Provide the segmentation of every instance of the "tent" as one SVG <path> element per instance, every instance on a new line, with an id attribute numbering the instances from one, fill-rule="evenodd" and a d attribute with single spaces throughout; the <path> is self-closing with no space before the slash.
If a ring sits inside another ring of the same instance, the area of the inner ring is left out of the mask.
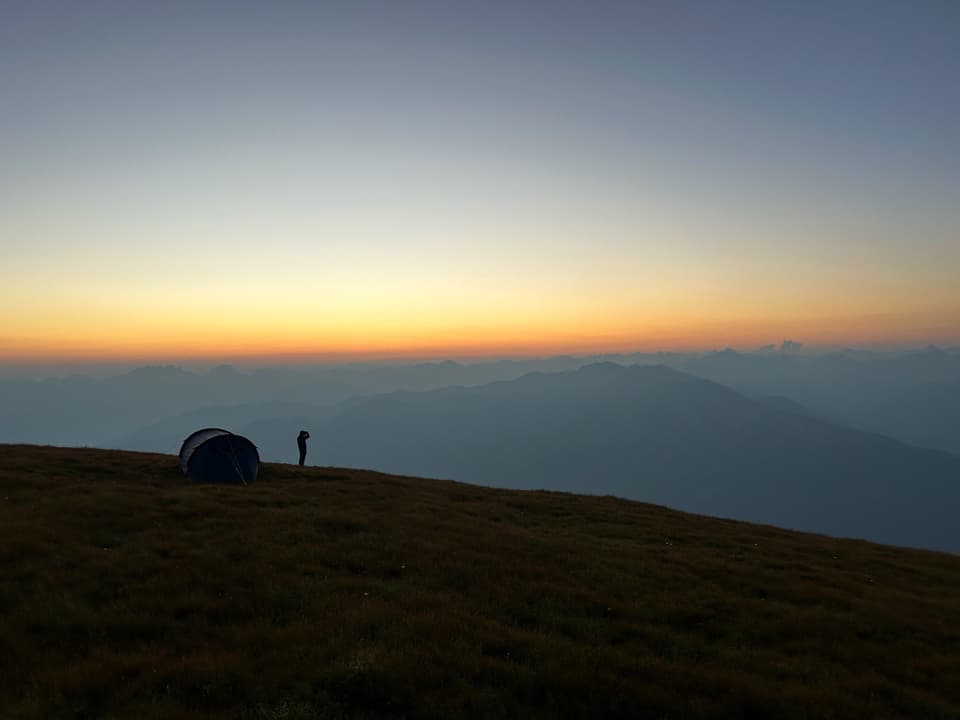
<path id="1" fill-rule="evenodd" d="M 247 484 L 256 480 L 258 474 L 260 461 L 257 449 L 249 439 L 219 428 L 206 428 L 194 432 L 184 440 L 179 453 L 180 466 L 185 476 L 196 482 L 209 483 L 236 483 Z"/>

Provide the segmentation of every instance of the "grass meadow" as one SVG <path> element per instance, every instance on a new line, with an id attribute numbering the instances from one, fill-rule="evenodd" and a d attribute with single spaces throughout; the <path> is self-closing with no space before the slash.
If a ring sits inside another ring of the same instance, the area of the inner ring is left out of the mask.
<path id="1" fill-rule="evenodd" d="M 608 497 L 512 491 L 354 470 L 265 464 L 259 482 L 248 487 L 193 485 L 180 476 L 175 456 L 30 446 L 0 446 L 0 718 L 239 718 L 243 719 L 520 717 L 733 718 L 960 718 L 960 556 L 831 538 L 700 516 Z"/>

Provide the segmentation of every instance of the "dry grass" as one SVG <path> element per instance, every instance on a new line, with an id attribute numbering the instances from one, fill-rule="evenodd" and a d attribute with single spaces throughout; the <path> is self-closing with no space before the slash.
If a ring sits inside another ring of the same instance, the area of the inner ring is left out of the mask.
<path id="1" fill-rule="evenodd" d="M 259 483 L 249 487 L 194 486 L 184 481 L 170 456 L 0 445 L 0 718 L 151 718 L 528 717 L 733 718 L 960 717 L 960 558 L 701 517 L 618 499 L 502 490 L 349 470 L 264 465 Z"/>

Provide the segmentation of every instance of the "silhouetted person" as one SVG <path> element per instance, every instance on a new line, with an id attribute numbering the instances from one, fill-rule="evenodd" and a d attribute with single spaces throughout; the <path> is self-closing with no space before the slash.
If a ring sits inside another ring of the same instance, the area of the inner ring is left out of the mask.
<path id="1" fill-rule="evenodd" d="M 297 438 L 297 443 L 299 451 L 299 465 L 303 466 L 305 461 L 307 450 L 306 441 L 310 436 L 308 432 L 304 430 L 301 430 Z"/>

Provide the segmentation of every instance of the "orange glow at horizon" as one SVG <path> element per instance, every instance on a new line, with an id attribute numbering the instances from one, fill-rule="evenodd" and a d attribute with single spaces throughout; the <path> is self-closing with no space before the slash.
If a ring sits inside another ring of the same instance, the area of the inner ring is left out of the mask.
<path id="1" fill-rule="evenodd" d="M 745 259 L 726 250 L 737 237 L 732 228 L 708 247 L 684 245 L 695 231 L 682 232 L 665 223 L 647 231 L 638 224 L 633 241 L 606 238 L 602 246 L 582 240 L 592 229 L 579 226 L 567 239 L 541 231 L 498 246 L 493 241 L 511 230 L 490 227 L 465 246 L 443 243 L 443 236 L 462 238 L 454 223 L 435 228 L 427 242 L 410 230 L 382 227 L 345 248 L 287 238 L 274 247 L 256 241 L 261 235 L 249 229 L 244 244 L 229 253 L 198 243 L 185 264 L 159 234 L 153 243 L 114 254 L 78 253 L 47 264 L 38 250 L 11 257 L 0 290 L 0 362 L 69 359 L 168 361 L 196 358 L 444 358 L 735 348 L 747 350 L 788 338 L 811 345 L 960 344 L 960 305 L 955 282 L 957 247 L 945 245 L 937 262 L 907 256 L 850 258 L 851 250 L 795 245 L 791 251 L 762 247 Z M 351 235 L 347 226 L 329 228 L 329 235 Z M 405 244 L 386 244 L 382 237 L 402 235 Z M 593 233 L 613 231 L 598 225 Z"/>
<path id="2" fill-rule="evenodd" d="M 241 311 L 221 318 L 215 310 L 190 323 L 179 316 L 127 318 L 122 314 L 99 318 L 95 325 L 80 324 L 66 315 L 60 322 L 9 328 L 0 339 L 0 362 L 18 362 L 70 360 L 110 361 L 114 360 L 163 361 L 218 358 L 287 361 L 374 359 L 531 356 L 672 350 L 689 351 L 730 347 L 747 350 L 790 338 L 811 346 L 900 344 L 960 341 L 956 322 L 960 309 L 929 313 L 911 312 L 826 316 L 815 312 L 805 317 L 715 312 L 709 315 L 630 312 L 603 314 L 584 312 L 574 318 L 529 310 L 511 317 L 387 317 L 379 323 L 370 318 L 345 316 L 311 320 L 308 313 L 273 321 L 268 314 L 253 318 Z"/>

